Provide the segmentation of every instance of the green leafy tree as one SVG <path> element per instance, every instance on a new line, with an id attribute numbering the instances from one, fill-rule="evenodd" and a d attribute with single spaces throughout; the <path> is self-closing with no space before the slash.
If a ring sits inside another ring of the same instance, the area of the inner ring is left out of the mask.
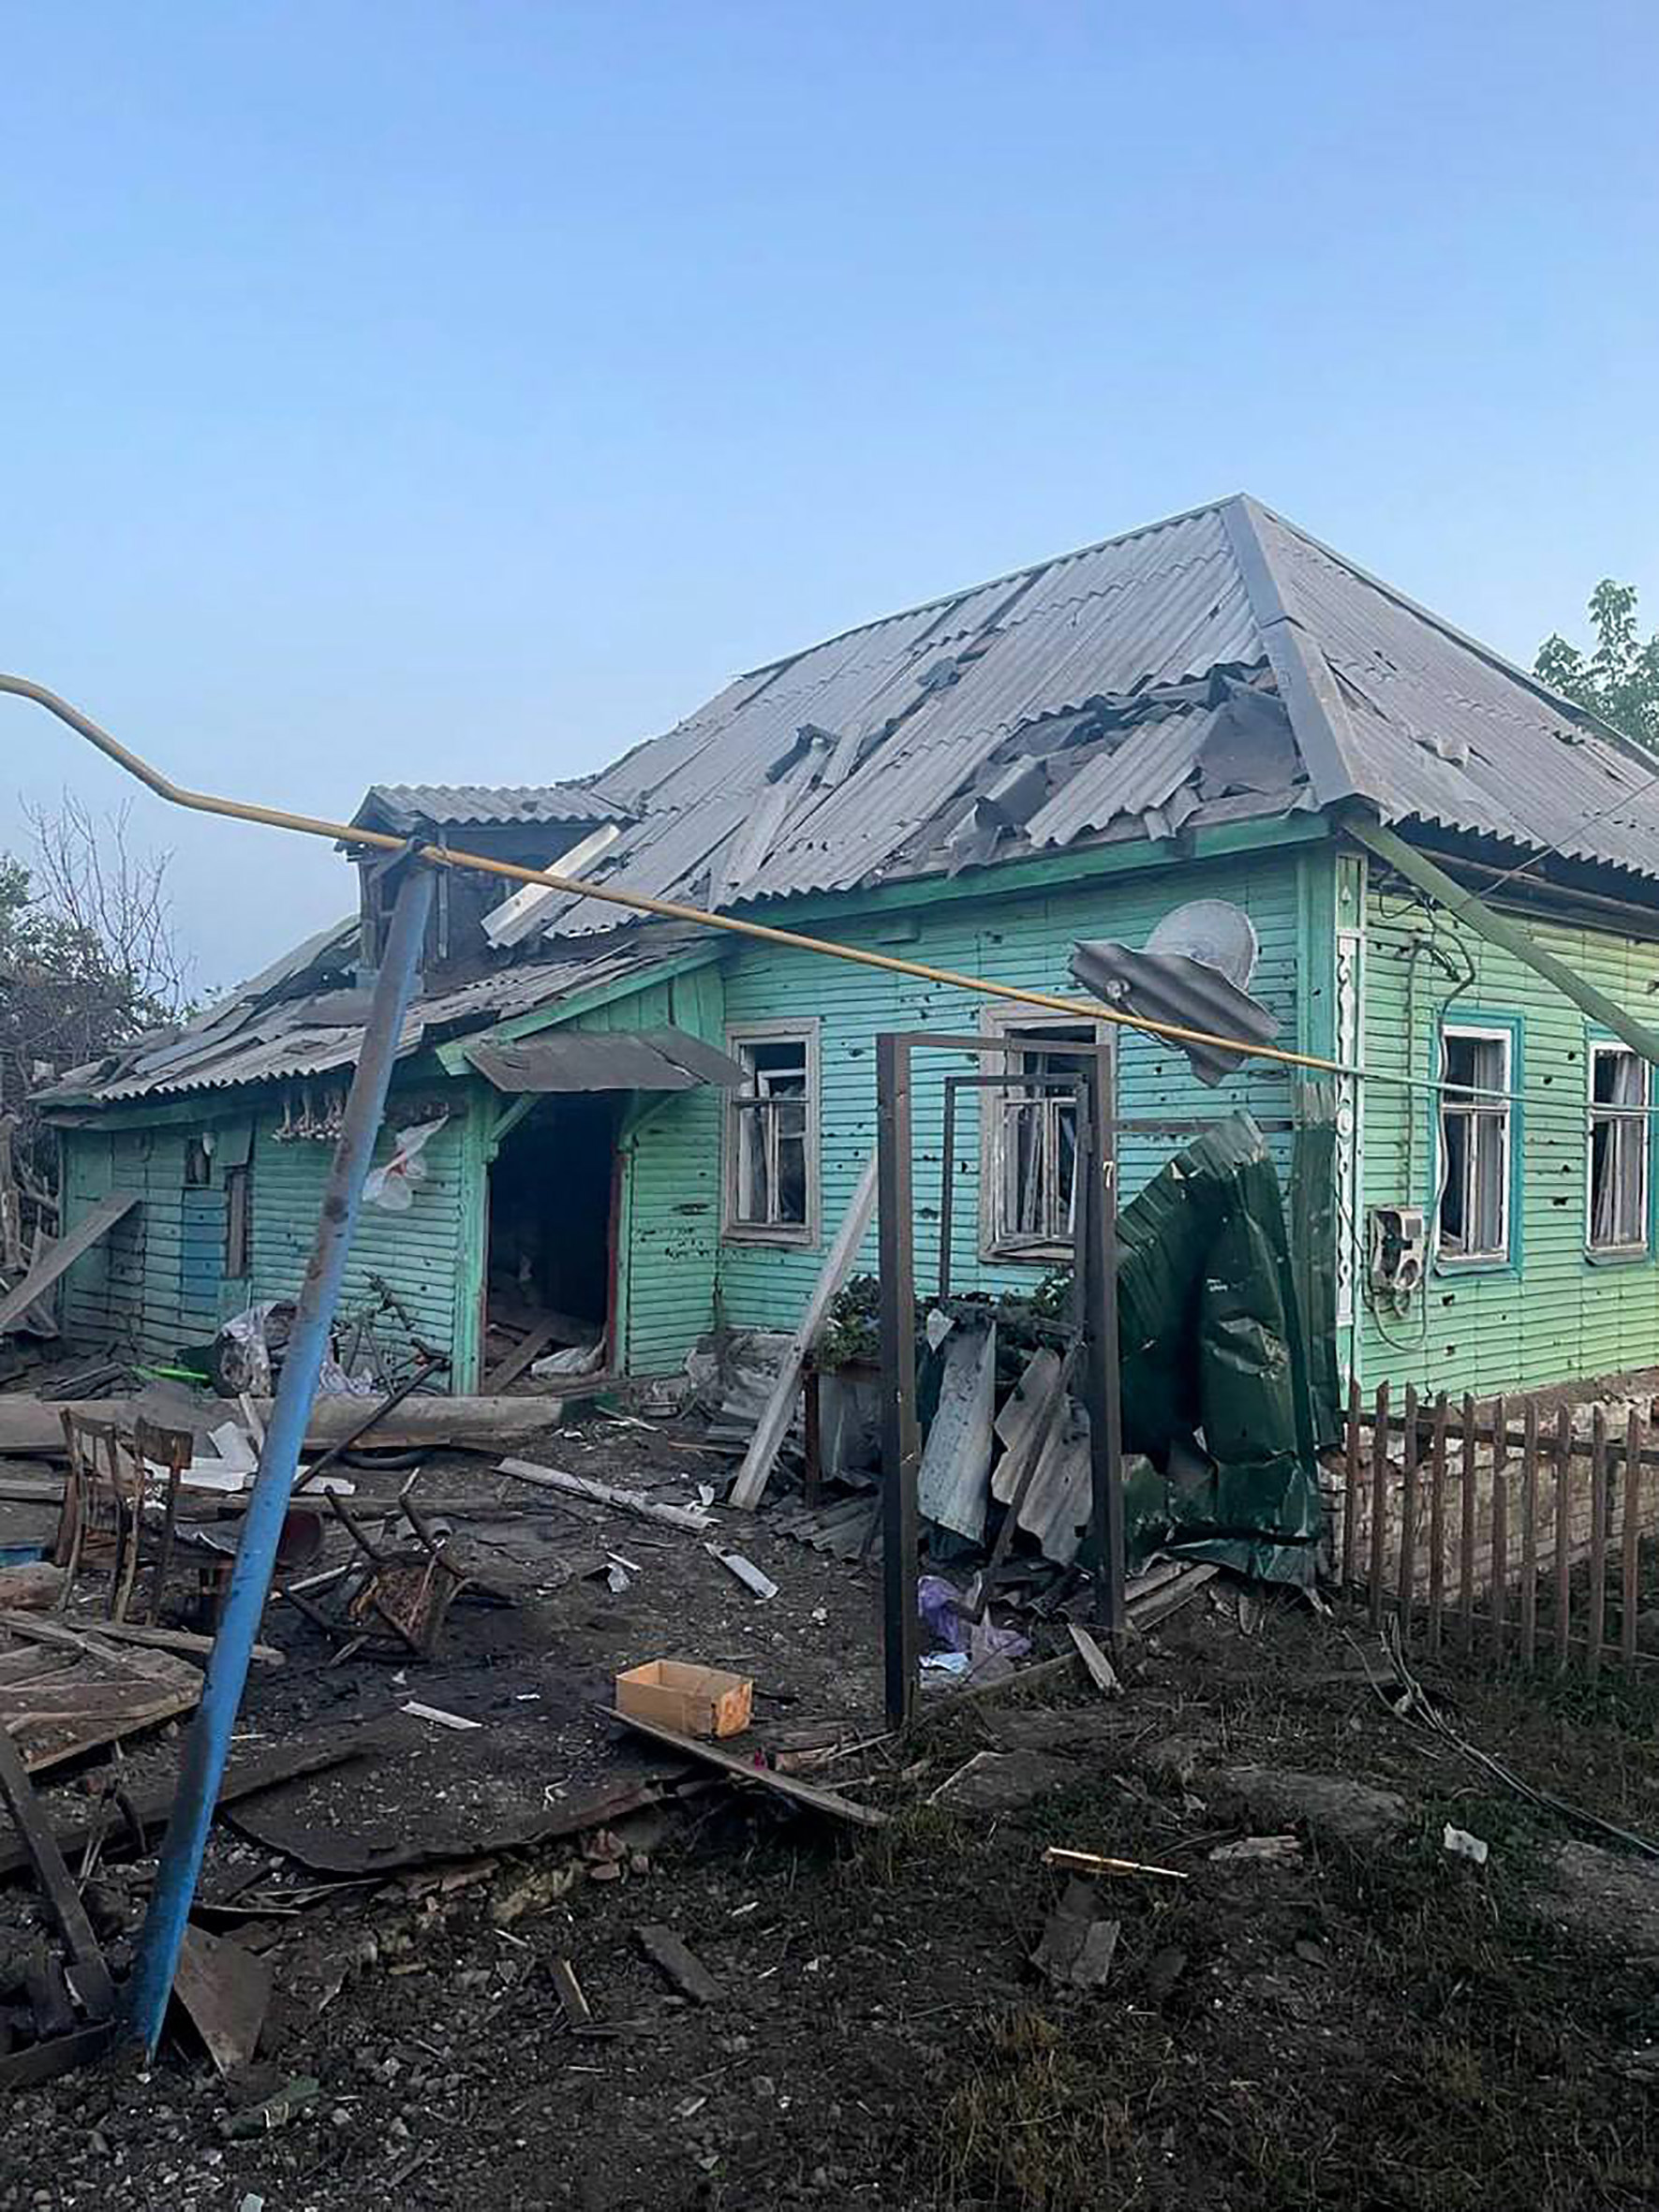
<path id="1" fill-rule="evenodd" d="M 1639 637 L 1637 615 L 1637 595 L 1636 586 L 1606 579 L 1596 586 L 1589 600 L 1589 612 L 1595 638 L 1594 647 L 1587 654 L 1555 632 L 1539 648 L 1533 671 L 1563 694 L 1594 712 L 1634 740 L 1659 748 L 1659 631 L 1644 640 Z"/>

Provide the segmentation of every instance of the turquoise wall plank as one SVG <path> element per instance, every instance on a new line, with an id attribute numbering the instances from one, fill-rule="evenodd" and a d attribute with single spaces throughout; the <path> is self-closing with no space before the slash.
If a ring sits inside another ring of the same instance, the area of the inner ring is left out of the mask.
<path id="1" fill-rule="evenodd" d="M 1383 1308 L 1360 1276 L 1367 1296 L 1360 1335 L 1363 1379 L 1459 1393 L 1527 1388 L 1652 1364 L 1659 1343 L 1659 1268 L 1651 1249 L 1642 1260 L 1592 1261 L 1587 1255 L 1587 1023 L 1579 1009 L 1531 968 L 1410 893 L 1370 887 L 1366 906 L 1366 1056 L 1368 1068 L 1395 1076 L 1437 1077 L 1440 1024 L 1466 1008 L 1518 1020 L 1524 1099 L 1516 1181 L 1521 1266 L 1485 1271 L 1432 1265 L 1425 1288 L 1402 1313 Z M 1438 1113 L 1433 1096 L 1377 1082 L 1365 1086 L 1363 1134 L 1365 1203 L 1433 1205 Z M 1616 1001 L 1645 1014 L 1659 988 L 1659 945 L 1599 927 L 1534 919 L 1527 923 L 1538 939 Z"/>
<path id="2" fill-rule="evenodd" d="M 813 1015 L 820 1021 L 822 1233 L 813 1246 L 752 1246 L 719 1238 L 721 1099 L 707 1090 L 672 1099 L 636 1132 L 632 1159 L 630 1364 L 638 1373 L 671 1372 L 716 1314 L 737 1326 L 789 1327 L 800 1314 L 875 1138 L 874 1039 L 881 1028 L 978 1029 L 981 1003 L 964 993 L 806 953 L 756 947 L 733 955 L 724 969 L 724 1021 L 734 1023 Z M 1072 946 L 1080 937 L 1117 936 L 1136 944 L 1172 906 L 1197 895 L 1234 899 L 1252 914 L 1263 944 L 1255 988 L 1279 1015 L 1285 1042 L 1295 1042 L 1300 917 L 1295 856 L 1270 853 L 1104 881 L 1079 891 L 963 904 L 924 913 L 901 941 L 892 922 L 846 920 L 834 933 L 845 941 L 1041 990 L 1077 995 L 1067 968 Z M 1287 1117 L 1292 1102 L 1287 1073 L 1256 1063 L 1211 1092 L 1198 1083 L 1178 1049 L 1127 1036 L 1120 1051 L 1120 1111 L 1126 1114 L 1216 1116 L 1242 1104 L 1265 1117 Z M 954 1276 L 957 1288 L 1030 1288 L 1044 1276 L 1044 1265 L 980 1260 L 978 1118 L 972 1093 L 960 1093 L 955 1171 L 952 1178 Z M 929 1051 L 917 1055 L 915 1173 L 917 1277 L 924 1290 L 937 1270 L 943 1074 L 974 1071 L 973 1060 Z M 1131 1195 L 1170 1154 L 1170 1139 L 1124 1140 L 1124 1195 Z M 877 1241 L 872 1231 L 858 1266 L 874 1271 Z M 1278 1143 L 1281 1171 L 1288 1167 L 1288 1141 Z"/>

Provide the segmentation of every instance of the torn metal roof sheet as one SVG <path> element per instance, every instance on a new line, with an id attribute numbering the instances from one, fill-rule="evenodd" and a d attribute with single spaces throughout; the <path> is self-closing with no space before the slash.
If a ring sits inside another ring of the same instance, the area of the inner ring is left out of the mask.
<path id="1" fill-rule="evenodd" d="M 310 1077 L 354 1065 L 363 1042 L 363 1022 L 317 1019 L 338 1005 L 342 995 L 303 987 L 337 969 L 342 940 L 325 932 L 318 963 L 308 975 L 291 961 L 278 965 L 285 982 L 299 986 L 298 995 L 256 1005 L 246 985 L 234 996 L 229 1015 L 209 1013 L 182 1031 L 139 1040 L 118 1057 L 70 1071 L 37 1096 L 50 1109 L 92 1098 L 113 1104 L 276 1080 Z M 631 926 L 608 946 L 500 968 L 419 999 L 403 1026 L 399 1055 L 474 1025 L 486 1026 L 642 974 L 688 948 L 689 932 L 649 924 Z M 347 936 L 355 943 L 355 922 Z"/>

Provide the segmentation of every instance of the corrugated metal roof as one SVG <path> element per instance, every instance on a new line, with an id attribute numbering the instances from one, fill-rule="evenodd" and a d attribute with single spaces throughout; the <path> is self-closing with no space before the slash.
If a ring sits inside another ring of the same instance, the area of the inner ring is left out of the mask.
<path id="1" fill-rule="evenodd" d="M 389 819 L 446 825 L 620 819 L 628 825 L 592 880 L 724 907 L 1017 857 L 1059 845 L 1318 805 L 1351 791 L 1373 801 L 1385 819 L 1468 832 L 1659 878 L 1659 761 L 1248 497 L 1188 513 L 868 624 L 738 678 L 668 734 L 632 749 L 589 787 L 375 787 Z M 152 1038 L 106 1075 L 82 1069 L 58 1090 L 117 1099 L 309 1072 L 349 1063 L 360 1034 L 307 1016 L 305 983 L 340 965 L 350 925 L 314 940 L 178 1035 Z M 553 940 L 606 935 L 604 948 L 503 967 L 421 1001 L 416 1016 L 429 1035 L 493 1023 L 659 961 L 676 935 L 651 923 L 619 931 L 618 908 L 581 896 L 553 914 Z"/>
<path id="2" fill-rule="evenodd" d="M 1659 877 L 1659 764 L 1611 740 L 1532 678 L 1246 498 L 1225 501 L 867 625 L 743 677 L 663 739 L 638 748 L 600 782 L 645 811 L 610 858 L 602 877 L 663 895 L 711 895 L 720 905 L 852 888 L 906 867 L 947 864 L 943 833 L 1025 741 L 1040 754 L 1053 717 L 1190 678 L 1308 661 L 1316 680 L 1285 700 L 1303 763 L 1260 795 L 1260 813 L 1338 796 L 1306 771 L 1333 761 L 1386 818 L 1470 830 Z M 1111 758 L 1065 781 L 1020 837 L 1000 843 L 995 858 L 1105 832 L 1122 818 L 1175 806 L 1184 819 L 1220 801 L 1197 780 L 1206 727 L 1192 717 L 1140 727 Z M 553 932 L 574 935 L 607 922 L 604 907 L 584 901 L 553 919 Z M 793 764 L 804 725 L 832 740 L 799 768 Z"/>
<path id="3" fill-rule="evenodd" d="M 381 818 L 393 830 L 411 831 L 422 823 L 436 827 L 590 824 L 624 818 L 625 809 L 597 791 L 582 786 L 500 787 L 376 784 L 371 787 L 353 818 L 355 824 Z"/>
<path id="4" fill-rule="evenodd" d="M 117 1103 L 318 1074 L 356 1063 L 363 1034 L 360 1024 L 319 1023 L 311 1016 L 318 1001 L 315 992 L 259 1007 L 249 1004 L 246 987 L 234 1000 L 233 1018 L 214 1020 L 148 1052 L 140 1043 L 102 1077 L 96 1066 L 72 1071 L 38 1096 L 48 1105 L 89 1098 Z M 489 1025 L 555 1004 L 559 999 L 649 970 L 688 944 L 689 933 L 658 925 L 635 925 L 614 946 L 502 969 L 418 1000 L 402 1031 L 400 1054 L 469 1024 Z M 331 955 L 338 950 L 339 938 L 331 933 L 323 940 Z M 291 960 L 284 966 L 289 981 L 303 981 Z"/>
<path id="5" fill-rule="evenodd" d="M 1067 844 L 1088 832 L 1103 830 L 1124 816 L 1136 816 L 1165 805 L 1172 795 L 1192 774 L 1205 744 L 1227 709 L 1222 705 L 1169 714 L 1145 721 L 1128 732 L 1120 745 L 1090 760 L 1027 823 L 1027 835 L 1032 847 Z"/>
<path id="6" fill-rule="evenodd" d="M 1608 733 L 1538 682 L 1273 515 L 1259 509 L 1264 541 L 1290 606 L 1343 685 L 1369 794 L 1391 821 L 1413 819 L 1606 863 L 1652 878 L 1659 873 L 1659 759 Z"/>
<path id="7" fill-rule="evenodd" d="M 719 881 L 721 902 L 851 887 L 919 841 L 941 811 L 971 792 L 976 774 L 1014 731 L 1093 700 L 1262 660 L 1264 650 L 1218 509 L 1210 508 L 848 632 L 741 680 L 657 744 L 639 748 L 600 780 L 602 789 L 646 810 L 596 875 L 653 892 L 685 895 L 704 865 L 767 796 L 807 725 L 839 741 L 793 797 L 764 850 L 738 879 Z M 606 909 L 588 901 L 555 917 L 550 928 L 562 936 L 606 924 Z"/>

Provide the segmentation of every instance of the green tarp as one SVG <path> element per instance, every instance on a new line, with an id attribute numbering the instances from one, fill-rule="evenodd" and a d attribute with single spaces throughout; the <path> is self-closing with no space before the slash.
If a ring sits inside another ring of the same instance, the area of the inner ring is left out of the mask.
<path id="1" fill-rule="evenodd" d="M 1125 1494 L 1131 1565 L 1161 1547 L 1221 1561 L 1272 1579 L 1311 1581 L 1321 1517 L 1315 1453 L 1334 1438 L 1337 1387 L 1332 1328 L 1334 1246 L 1319 1237 L 1318 1193 L 1332 1169 L 1319 1127 L 1300 1131 L 1292 1189 L 1298 1262 L 1294 1264 L 1279 1179 L 1264 1137 L 1249 1115 L 1235 1115 L 1187 1144 L 1123 1210 L 1118 1218 L 1120 1339 L 1124 1446 L 1151 1464 L 1133 1472 Z"/>

